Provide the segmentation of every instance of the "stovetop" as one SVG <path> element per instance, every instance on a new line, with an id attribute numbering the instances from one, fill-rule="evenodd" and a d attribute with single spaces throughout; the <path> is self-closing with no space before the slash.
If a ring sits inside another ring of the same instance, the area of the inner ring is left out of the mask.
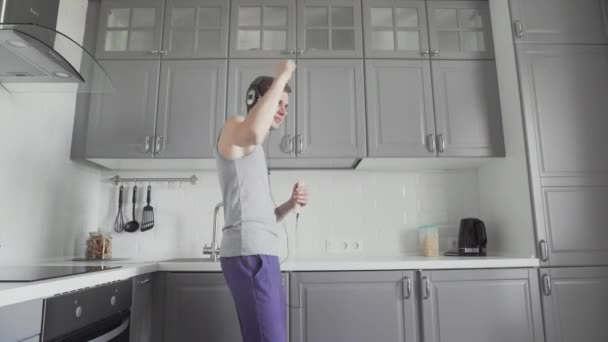
<path id="1" fill-rule="evenodd" d="M 122 267 L 120 266 L 100 266 L 94 265 L 96 266 L 4 266 L 0 267 L 0 282 L 29 282 L 68 276 L 73 275 L 100 271 Z"/>

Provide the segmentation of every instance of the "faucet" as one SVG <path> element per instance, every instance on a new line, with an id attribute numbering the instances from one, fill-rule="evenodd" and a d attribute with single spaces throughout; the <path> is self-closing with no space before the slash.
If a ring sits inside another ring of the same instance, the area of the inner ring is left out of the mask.
<path id="1" fill-rule="evenodd" d="M 210 246 L 205 245 L 203 249 L 203 255 L 210 255 L 211 261 L 217 261 L 220 253 L 220 249 L 217 242 L 217 216 L 219 211 L 222 206 L 223 208 L 223 202 L 219 202 L 214 208 L 213 227 L 213 234 L 212 241 Z"/>

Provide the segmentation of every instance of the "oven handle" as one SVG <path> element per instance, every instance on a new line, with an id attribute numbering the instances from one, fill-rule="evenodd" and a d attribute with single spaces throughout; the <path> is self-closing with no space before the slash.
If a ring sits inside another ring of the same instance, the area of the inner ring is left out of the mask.
<path id="1" fill-rule="evenodd" d="M 129 319 L 128 317 L 123 320 L 122 324 L 113 330 L 101 336 L 95 338 L 87 342 L 108 342 L 110 341 L 124 332 L 129 326 Z"/>

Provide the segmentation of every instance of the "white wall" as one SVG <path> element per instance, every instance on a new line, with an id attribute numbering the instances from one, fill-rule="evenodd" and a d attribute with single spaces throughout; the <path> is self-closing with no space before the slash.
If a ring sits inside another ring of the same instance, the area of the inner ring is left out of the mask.
<path id="1" fill-rule="evenodd" d="M 293 216 L 286 220 L 285 226 L 289 234 L 292 255 L 302 258 L 326 257 L 325 240 L 342 241 L 363 241 L 363 251 L 350 254 L 371 257 L 391 257 L 418 252 L 416 227 L 422 224 L 433 223 L 441 225 L 445 236 L 457 236 L 457 229 L 460 218 L 479 215 L 479 191 L 476 170 L 461 170 L 449 172 L 410 173 L 398 172 L 322 171 L 272 172 L 272 190 L 278 203 L 287 199 L 294 183 L 300 179 L 308 185 L 311 196 L 311 204 L 302 211 L 297 233 Z M 197 185 L 183 184 L 152 183 L 152 193 L 156 224 L 155 228 L 146 232 L 129 233 L 123 232 L 114 236 L 114 257 L 201 257 L 202 246 L 210 242 L 212 229 L 212 215 L 215 204 L 221 200 L 217 176 L 214 172 L 196 173 L 200 180 Z M 101 227 L 111 231 L 116 214 L 118 188 L 109 180 L 115 172 L 106 172 L 104 176 L 100 209 Z M 121 177 L 172 176 L 188 176 L 192 173 L 164 173 L 120 172 Z M 131 183 L 125 185 L 125 220 L 131 220 Z M 147 183 L 139 183 L 137 217 L 140 222 Z"/>
<path id="2" fill-rule="evenodd" d="M 75 94 L 12 94 L 0 93 L 0 145 L 2 149 L 0 156 L 0 257 L 0 263 L 25 263 L 41 258 L 68 256 L 74 255 L 76 249 L 82 247 L 75 242 L 87 231 L 95 227 L 98 220 L 99 180 L 100 172 L 74 163 L 69 160 L 75 102 Z M 77 41 L 82 38 L 83 27 L 80 21 L 87 11 L 80 0 L 62 0 L 59 27 L 73 36 Z"/>

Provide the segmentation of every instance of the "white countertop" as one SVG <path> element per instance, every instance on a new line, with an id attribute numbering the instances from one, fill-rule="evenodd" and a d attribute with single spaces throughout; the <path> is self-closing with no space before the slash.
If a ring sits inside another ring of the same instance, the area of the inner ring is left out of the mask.
<path id="1" fill-rule="evenodd" d="M 0 307 L 30 300 L 50 297 L 64 293 L 116 281 L 124 280 L 138 275 L 161 271 L 188 272 L 221 272 L 220 262 L 212 262 L 205 259 L 169 260 L 141 260 L 133 259 L 129 260 L 102 262 L 78 262 L 67 260 L 40 262 L 35 265 L 59 265 L 63 266 L 90 265 L 114 265 L 122 267 L 102 271 L 32 282 L 22 282 L 0 283 Z M 398 258 L 364 258 L 300 259 L 287 261 L 281 265 L 282 271 L 344 271 L 389 270 L 411 270 L 493 268 L 520 268 L 539 267 L 539 260 L 534 258 L 488 257 L 433 257 L 410 256 Z"/>

